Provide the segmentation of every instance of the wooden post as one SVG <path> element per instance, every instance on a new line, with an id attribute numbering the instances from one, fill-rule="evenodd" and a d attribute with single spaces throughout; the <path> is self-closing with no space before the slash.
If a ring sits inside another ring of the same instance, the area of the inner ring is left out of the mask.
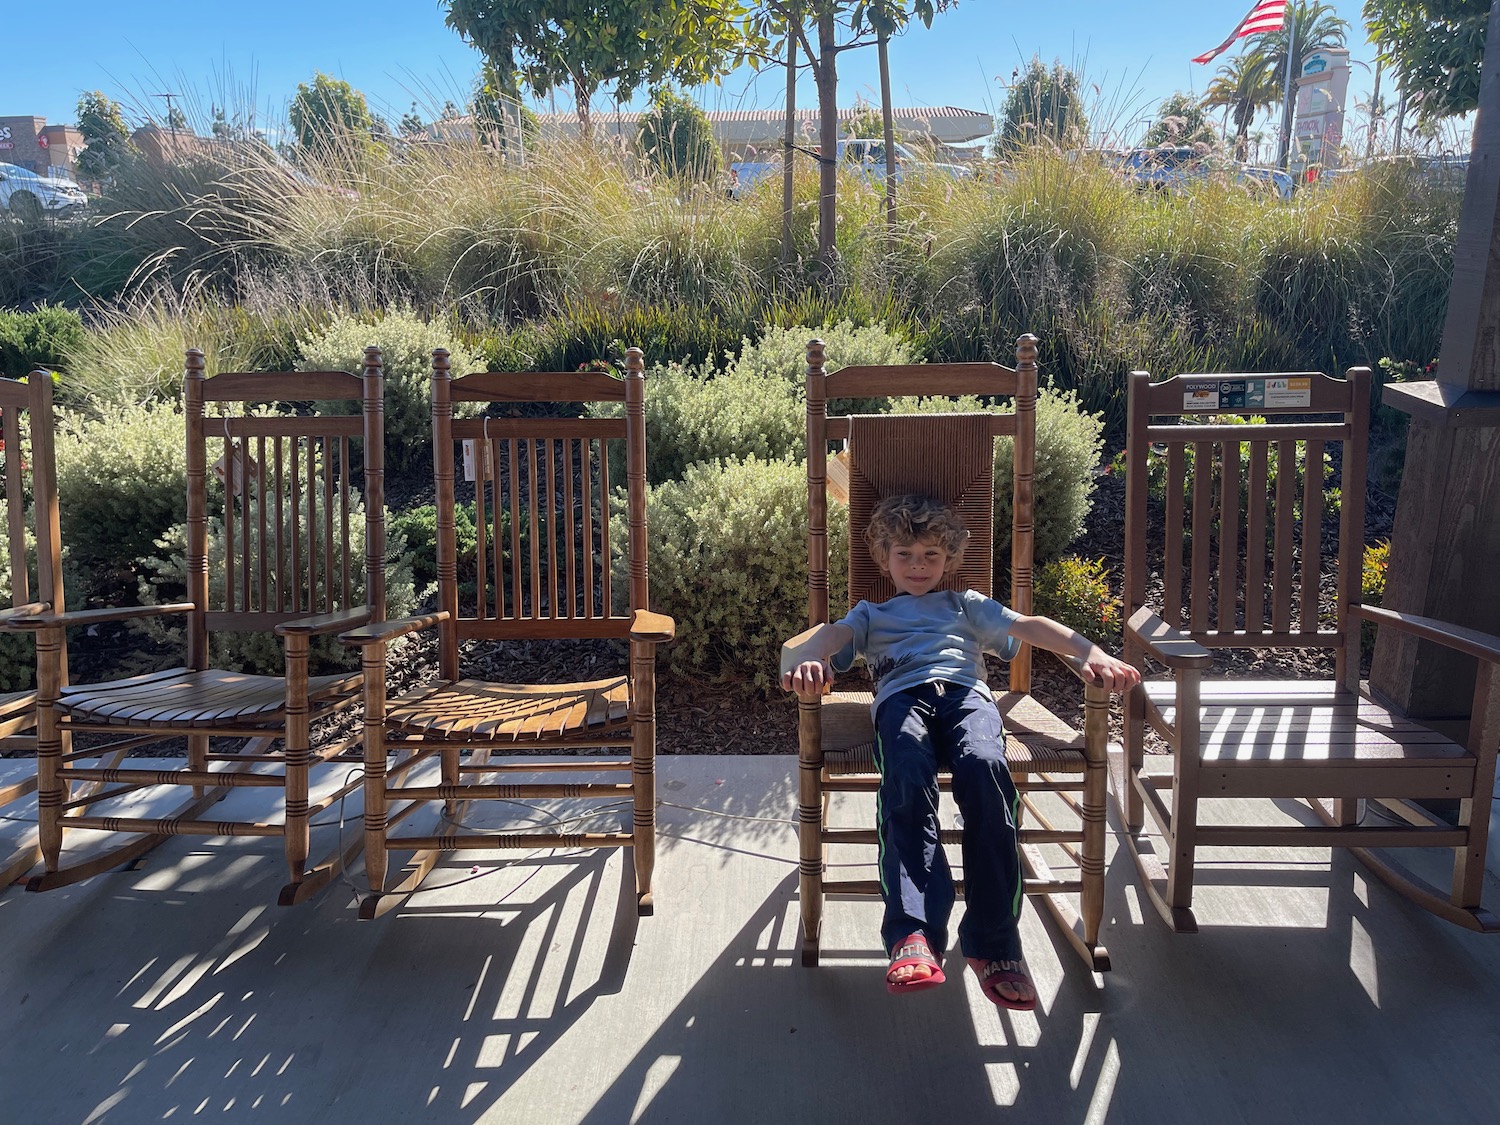
<path id="1" fill-rule="evenodd" d="M 1454 257 L 1454 270 L 1436 381 L 1386 386 L 1382 401 L 1412 416 L 1383 606 L 1391 609 L 1438 618 L 1493 633 L 1500 629 L 1500 520 L 1493 515 L 1500 507 L 1500 243 L 1495 223 L 1500 207 L 1500 67 L 1483 66 L 1479 106 Z M 1411 715 L 1428 719 L 1467 718 L 1477 675 L 1473 659 L 1385 628 L 1378 635 L 1371 687 Z M 1487 49 L 1500 57 L 1500 4 L 1490 14 Z"/>

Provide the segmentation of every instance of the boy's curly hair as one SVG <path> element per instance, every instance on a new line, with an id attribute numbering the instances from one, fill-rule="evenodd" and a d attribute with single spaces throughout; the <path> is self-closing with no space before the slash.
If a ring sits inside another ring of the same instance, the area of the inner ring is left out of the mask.
<path id="1" fill-rule="evenodd" d="M 957 569 L 969 539 L 969 533 L 963 526 L 958 514 L 950 507 L 924 495 L 905 494 L 886 497 L 875 506 L 865 533 L 866 542 L 875 561 L 883 567 L 893 545 L 913 543 L 934 538 L 949 554 L 948 570 Z"/>

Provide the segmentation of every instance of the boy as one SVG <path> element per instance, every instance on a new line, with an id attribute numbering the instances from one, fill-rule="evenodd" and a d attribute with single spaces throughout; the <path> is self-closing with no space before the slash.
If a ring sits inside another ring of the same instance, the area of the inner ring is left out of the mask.
<path id="1" fill-rule="evenodd" d="M 1116 691 L 1140 682 L 1140 673 L 1060 623 L 1044 617 L 1022 615 L 976 592 L 938 591 L 938 586 L 960 563 L 969 536 L 953 510 L 924 496 L 903 495 L 880 501 L 865 534 L 873 557 L 899 592 L 884 603 L 859 602 L 841 622 L 820 628 L 805 643 L 800 662 L 783 676 L 783 687 L 810 702 L 860 655 L 866 659 L 875 683 L 876 764 L 882 774 L 877 803 L 880 878 L 885 907 L 882 935 L 890 960 L 886 980 L 892 994 L 922 990 L 944 982 L 940 958 L 948 943 L 947 924 L 956 893 L 939 840 L 937 773 L 941 765 L 952 770 L 954 796 L 962 817 L 966 907 L 958 932 L 961 949 L 987 998 L 1005 1008 L 1032 1010 L 1037 994 L 1022 964 L 1018 925 L 1022 886 L 1016 830 L 1019 800 L 1005 759 L 1002 723 L 985 679 L 984 651 L 1009 660 L 1023 642 L 1083 660 L 1086 676 Z"/>

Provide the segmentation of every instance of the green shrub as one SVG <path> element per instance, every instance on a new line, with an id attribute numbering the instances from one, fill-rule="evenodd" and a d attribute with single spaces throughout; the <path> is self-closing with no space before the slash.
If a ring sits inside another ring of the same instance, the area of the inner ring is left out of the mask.
<path id="1" fill-rule="evenodd" d="M 801 390 L 806 384 L 806 348 L 809 341 L 816 338 L 824 341 L 828 373 L 853 365 L 906 364 L 913 361 L 911 346 L 879 325 L 856 327 L 848 320 L 820 327 L 793 326 L 768 328 L 757 341 L 743 340 L 739 357 L 729 366 L 733 372 L 747 378 L 766 381 L 780 379 Z"/>
<path id="2" fill-rule="evenodd" d="M 1381 606 L 1387 580 L 1391 542 L 1387 540 L 1364 548 L 1361 575 L 1361 604 L 1377 607 Z M 1366 621 L 1361 624 L 1361 662 L 1367 667 L 1373 653 L 1378 627 L 1372 622 Z"/>
<path id="3" fill-rule="evenodd" d="M 681 481 L 668 481 L 649 490 L 647 504 L 652 608 L 676 618 L 676 641 L 658 650 L 665 666 L 678 676 L 741 684 L 765 694 L 778 689 L 780 644 L 806 627 L 806 469 L 792 462 L 749 459 L 691 466 Z M 834 616 L 842 616 L 847 598 L 847 574 L 838 561 L 848 556 L 847 509 L 831 504 L 828 518 L 833 591 L 829 602 Z M 622 549 L 626 541 L 622 516 L 612 538 Z M 625 589 L 624 562 L 616 560 L 617 588 Z"/>
<path id="4" fill-rule="evenodd" d="M 384 362 L 386 459 L 388 467 L 400 470 L 411 467 L 431 451 L 431 352 L 437 348 L 448 348 L 454 377 L 481 370 L 481 361 L 459 347 L 450 328 L 425 322 L 409 309 L 393 309 L 376 321 L 344 315 L 301 342 L 301 358 L 296 365 L 299 370 L 329 370 L 359 373 L 363 367 L 365 347 L 381 347 Z M 455 417 L 477 416 L 483 408 L 477 403 L 455 403 Z M 356 400 L 329 405 L 342 413 L 357 413 L 361 406 Z"/>
<path id="5" fill-rule="evenodd" d="M 57 370 L 62 367 L 68 350 L 79 345 L 85 333 L 81 318 L 73 311 L 57 307 L 44 305 L 31 312 L 23 313 L 0 310 L 0 375 L 19 379 L 34 369 Z"/>
<path id="6" fill-rule="evenodd" d="M 1036 448 L 1034 470 L 1034 560 L 1039 564 L 1058 555 L 1080 534 L 1091 505 L 1096 483 L 1094 474 L 1103 451 L 1102 420 L 1096 415 L 1080 411 L 1076 393 L 1046 389 L 1038 393 L 1036 413 Z M 996 440 L 994 485 L 995 491 L 994 548 L 997 566 L 1009 571 L 1013 502 L 1013 438 L 1003 437 Z M 959 399 L 902 397 L 891 401 L 895 413 L 939 413 L 947 411 L 984 409 L 980 400 L 971 396 Z M 1009 410 L 1008 403 L 995 409 Z"/>
<path id="7" fill-rule="evenodd" d="M 650 108 L 640 118 L 638 141 L 642 154 L 653 168 L 661 174 L 710 181 L 719 174 L 723 156 L 713 135 L 713 128 L 705 111 L 694 101 L 663 88 L 652 92 Z"/>
<path id="8" fill-rule="evenodd" d="M 183 600 L 187 590 L 186 523 L 173 526 L 154 543 L 154 551 L 136 560 L 141 604 L 163 604 Z M 216 667 L 259 674 L 280 675 L 285 671 L 285 643 L 273 632 L 224 632 L 210 633 L 210 659 Z M 404 540 L 388 528 L 386 550 L 386 616 L 401 617 L 411 612 L 416 605 L 411 558 Z M 222 518 L 213 515 L 208 522 L 209 599 L 212 607 L 225 605 L 225 538 Z M 334 634 L 312 639 L 309 665 L 314 674 L 358 666 L 358 652 L 340 644 Z M 178 661 L 186 633 L 182 616 L 145 618 L 131 624 L 134 629 L 158 643 L 177 647 L 169 660 Z M 351 601 L 357 605 L 365 588 L 365 554 L 360 533 L 354 532 L 351 545 Z M 351 529 L 363 527 L 365 505 L 358 491 L 351 488 L 349 514 Z M 321 538 L 328 513 L 320 507 L 315 538 Z M 326 559 L 319 556 L 319 585 L 326 581 Z M 299 514 L 287 513 L 288 521 L 300 518 Z"/>
<path id="9" fill-rule="evenodd" d="M 649 365 L 676 363 L 708 367 L 719 363 L 756 324 L 756 310 L 750 301 L 745 309 L 716 307 L 690 302 L 643 303 L 614 289 L 606 289 L 583 301 L 566 301 L 554 315 L 484 339 L 483 352 L 491 370 L 571 371 L 598 360 L 623 365 L 625 347 L 640 346 Z"/>
<path id="10" fill-rule="evenodd" d="M 184 415 L 167 405 L 120 405 L 107 420 L 60 412 L 56 451 L 61 534 L 72 561 L 86 572 L 90 595 L 112 601 L 121 593 L 134 590 L 133 561 L 152 552 L 154 542 L 174 525 L 186 519 L 186 432 Z"/>
<path id="11" fill-rule="evenodd" d="M 1034 609 L 1037 614 L 1052 618 L 1099 644 L 1118 640 L 1121 627 L 1121 601 L 1111 593 L 1108 572 L 1103 559 L 1087 560 L 1073 554 L 1051 560 L 1037 569 L 1034 586 Z"/>
<path id="12" fill-rule="evenodd" d="M 736 368 L 714 378 L 703 378 L 691 369 L 672 366 L 652 369 L 646 380 L 647 480 L 654 485 L 681 478 L 686 468 L 694 464 L 749 457 L 766 462 L 800 456 L 805 440 L 805 407 L 792 385 L 779 381 L 768 382 L 745 376 Z M 588 412 L 591 417 L 623 417 L 623 403 L 592 404 Z M 624 480 L 623 451 L 612 449 L 611 471 L 616 480 Z"/>
<path id="13" fill-rule="evenodd" d="M 391 541 L 403 540 L 410 555 L 413 581 L 419 593 L 436 581 L 437 514 L 435 505 L 425 505 L 390 515 L 388 528 Z M 455 506 L 455 530 L 459 582 L 473 584 L 476 578 L 474 570 L 477 553 L 477 534 L 474 502 Z"/>

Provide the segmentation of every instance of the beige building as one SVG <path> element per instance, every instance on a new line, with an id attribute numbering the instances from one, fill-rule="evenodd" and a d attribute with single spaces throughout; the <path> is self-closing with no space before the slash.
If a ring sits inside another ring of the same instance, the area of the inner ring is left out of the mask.
<path id="1" fill-rule="evenodd" d="M 994 121 L 989 113 L 949 106 L 892 108 L 896 133 L 908 143 L 927 144 L 938 150 L 987 137 L 994 132 Z M 737 111 L 706 111 L 716 138 L 729 160 L 762 159 L 780 151 L 786 116 L 781 110 L 741 110 Z M 638 112 L 600 112 L 590 115 L 594 135 L 636 136 L 642 114 Z M 434 122 L 426 128 L 433 140 L 465 140 L 473 138 L 472 118 L 466 116 Z M 580 125 L 577 113 L 538 114 L 541 127 L 575 135 Z M 796 113 L 796 132 L 807 143 L 816 143 L 819 130 L 819 115 L 816 109 L 802 109 Z M 868 106 L 839 110 L 839 120 L 844 123 L 870 111 Z"/>

